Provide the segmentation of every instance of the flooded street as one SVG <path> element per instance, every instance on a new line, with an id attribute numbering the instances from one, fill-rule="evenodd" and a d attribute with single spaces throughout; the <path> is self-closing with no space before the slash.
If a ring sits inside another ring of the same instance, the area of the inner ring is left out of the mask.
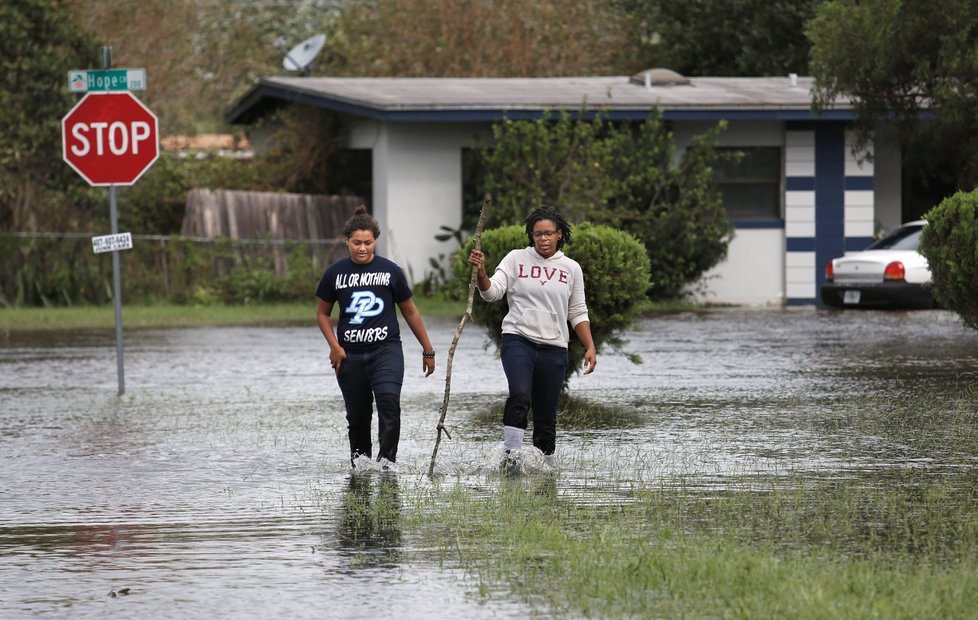
<path id="1" fill-rule="evenodd" d="M 445 387 L 445 363 L 457 320 L 428 318 L 426 322 L 438 355 L 438 371 L 424 379 L 419 346 L 409 335 L 404 345 L 407 368 L 403 394 L 399 474 L 350 476 L 343 405 L 317 326 L 130 330 L 125 333 L 126 395 L 117 397 L 114 330 L 0 334 L 0 617 L 48 614 L 78 618 L 111 617 L 419 617 L 522 618 L 534 612 L 515 596 L 478 597 L 464 570 L 440 555 L 397 515 L 414 510 L 412 498 L 433 484 L 426 476 Z M 785 310 L 728 309 L 643 319 L 620 353 L 601 351 L 595 374 L 571 379 L 571 394 L 604 407 L 591 419 L 558 424 L 558 474 L 540 479 L 552 492 L 582 505 L 622 502 L 634 488 L 682 484 L 710 489 L 770 475 L 796 480 L 855 477 L 882 484 L 892 472 L 918 468 L 925 475 L 950 476 L 978 465 L 970 443 L 952 440 L 976 433 L 964 413 L 978 398 L 978 335 L 948 312 L 841 312 L 796 308 Z M 453 438 L 443 440 L 438 459 L 439 485 L 460 483 L 491 495 L 498 482 L 493 460 L 501 445 L 501 424 L 488 412 L 505 400 L 506 378 L 481 326 L 468 325 L 455 355 L 447 422 Z M 366 520 L 360 511 L 366 504 L 385 507 Z M 642 364 L 632 364 L 624 353 L 641 355 Z"/>

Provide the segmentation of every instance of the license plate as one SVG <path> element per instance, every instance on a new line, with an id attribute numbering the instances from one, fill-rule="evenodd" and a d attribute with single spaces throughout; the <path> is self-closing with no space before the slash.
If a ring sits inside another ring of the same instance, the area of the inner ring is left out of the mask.
<path id="1" fill-rule="evenodd" d="M 861 291 L 857 290 L 845 290 L 843 296 L 843 304 L 859 304 L 861 295 Z"/>

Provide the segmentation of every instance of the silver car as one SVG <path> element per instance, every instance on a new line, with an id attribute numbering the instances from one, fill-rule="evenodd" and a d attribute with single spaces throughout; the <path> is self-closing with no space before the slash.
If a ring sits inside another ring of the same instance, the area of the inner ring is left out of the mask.
<path id="1" fill-rule="evenodd" d="M 901 226 L 869 246 L 866 250 L 846 253 L 843 257 L 832 259 L 826 266 L 826 281 L 821 288 L 821 299 L 823 304 L 833 307 L 900 308 L 931 308 L 936 306 L 930 287 L 931 274 L 925 257 L 918 252 L 921 232 L 926 224 L 925 220 L 917 220 Z"/>

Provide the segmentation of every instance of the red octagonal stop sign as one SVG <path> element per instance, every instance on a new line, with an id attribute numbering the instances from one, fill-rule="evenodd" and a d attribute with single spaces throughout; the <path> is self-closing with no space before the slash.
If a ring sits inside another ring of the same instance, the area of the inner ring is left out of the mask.
<path id="1" fill-rule="evenodd" d="M 63 159 L 93 186 L 118 185 L 132 185 L 159 157 L 158 119 L 145 105 L 129 92 L 117 92 L 103 93 L 93 92 L 85 95 L 62 120 Z"/>

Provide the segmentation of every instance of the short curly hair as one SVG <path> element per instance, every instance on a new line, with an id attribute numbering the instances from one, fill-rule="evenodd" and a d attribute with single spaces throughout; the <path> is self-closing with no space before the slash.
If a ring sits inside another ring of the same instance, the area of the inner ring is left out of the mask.
<path id="1" fill-rule="evenodd" d="M 364 230 L 372 232 L 376 240 L 380 235 L 379 223 L 368 213 L 365 205 L 360 205 L 354 210 L 354 215 L 347 220 L 342 231 L 345 237 L 349 239 L 356 230 Z"/>
<path id="2" fill-rule="evenodd" d="M 553 221 L 557 228 L 562 232 L 562 236 L 557 242 L 557 249 L 560 250 L 566 243 L 571 243 L 571 226 L 560 214 L 554 207 L 540 207 L 531 213 L 525 220 L 525 228 L 528 240 L 530 246 L 534 246 L 533 231 L 534 226 L 537 222 L 546 220 Z"/>

